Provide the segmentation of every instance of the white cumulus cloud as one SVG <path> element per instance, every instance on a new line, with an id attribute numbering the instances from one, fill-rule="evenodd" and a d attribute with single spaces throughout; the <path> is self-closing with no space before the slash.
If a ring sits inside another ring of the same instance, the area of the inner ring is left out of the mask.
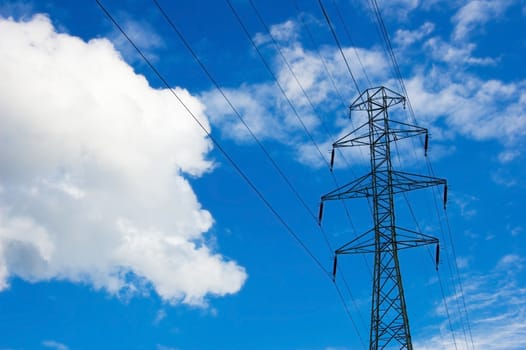
<path id="1" fill-rule="evenodd" d="M 38 15 L 24 22 L 0 18 L 0 146 L 0 290 L 8 288 L 10 277 L 15 276 L 31 281 L 58 279 L 88 284 L 111 293 L 144 293 L 151 288 L 166 301 L 203 305 L 207 295 L 222 295 L 238 292 L 246 278 L 245 270 L 235 262 L 225 258 L 208 246 L 204 235 L 213 224 L 213 217 L 200 204 L 185 176 L 200 176 L 212 170 L 214 164 L 206 158 L 212 147 L 211 142 L 167 89 L 152 89 L 144 77 L 136 74 L 107 39 L 85 40 L 57 32 L 47 17 Z M 205 126 L 209 127 L 202 103 L 182 88 L 175 91 Z"/>

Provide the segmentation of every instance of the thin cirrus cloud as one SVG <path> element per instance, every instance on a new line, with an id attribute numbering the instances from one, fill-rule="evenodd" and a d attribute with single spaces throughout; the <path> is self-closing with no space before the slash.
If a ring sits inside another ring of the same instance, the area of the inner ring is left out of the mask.
<path id="1" fill-rule="evenodd" d="M 62 343 L 52 340 L 46 340 L 42 342 L 42 345 L 47 348 L 58 350 L 69 350 L 69 347 L 66 345 Z"/>
<path id="2" fill-rule="evenodd" d="M 418 348 L 429 349 L 442 348 L 446 349 L 471 348 L 471 343 L 478 349 L 501 350 L 515 350 L 524 349 L 526 345 L 526 287 L 519 277 L 524 271 L 524 258 L 516 254 L 508 254 L 501 257 L 492 270 L 486 275 L 471 274 L 464 277 L 463 295 L 457 292 L 446 298 L 449 306 L 465 305 L 469 316 L 469 329 L 465 314 L 461 318 L 450 320 L 452 324 L 445 321 L 441 324 L 439 334 L 429 334 L 423 339 L 417 339 L 415 342 Z M 437 315 L 446 318 L 446 311 L 441 303 L 436 310 Z M 452 326 L 455 333 L 454 338 L 447 335 L 451 330 Z"/>
<path id="3" fill-rule="evenodd" d="M 434 155 L 442 156 L 455 150 L 446 147 L 451 138 L 459 136 L 479 141 L 499 140 L 503 147 L 498 153 L 510 155 L 517 159 L 516 142 L 526 135 L 526 81 L 508 81 L 479 78 L 471 68 L 495 65 L 499 59 L 494 57 L 478 57 L 474 55 L 477 43 L 471 41 L 469 33 L 492 20 L 486 13 L 493 10 L 501 16 L 513 2 L 471 1 L 456 10 L 449 38 L 434 32 L 438 25 L 429 20 L 416 29 L 400 29 L 395 36 L 395 50 L 403 65 L 411 65 L 411 73 L 405 78 L 407 89 L 419 123 L 431 129 L 435 142 Z M 272 64 L 274 73 L 308 130 L 322 148 L 334 140 L 334 131 L 352 127 L 342 117 L 349 102 L 357 95 L 339 51 L 336 47 L 325 46 L 318 53 L 305 48 L 301 39 L 304 28 L 294 19 L 270 27 L 270 32 L 280 46 L 279 51 L 275 48 L 269 35 L 259 33 L 253 38 Z M 245 82 L 237 87 L 229 88 L 228 94 L 258 138 L 277 140 L 295 149 L 298 161 L 314 167 L 324 165 L 325 161 L 312 152 L 316 147 L 309 140 L 297 118 L 270 77 L 268 81 L 255 83 Z M 364 48 L 342 47 L 360 88 L 368 86 L 370 80 L 375 85 L 384 85 L 396 88 L 399 84 L 390 78 L 389 62 L 379 47 Z M 251 141 L 247 131 L 216 91 L 203 92 L 203 99 L 214 117 L 212 121 L 226 136 L 236 140 Z M 412 1 L 404 1 L 409 10 L 416 8 Z M 328 129 L 333 133 L 328 135 L 323 129 Z M 476 8 L 474 14 L 466 10 Z M 311 101 L 303 95 L 304 90 Z"/>
<path id="4" fill-rule="evenodd" d="M 98 39 L 87 42 L 67 34 L 57 33 L 47 16 L 39 15 L 21 23 L 11 19 L 0 19 L 0 76 L 0 210 L 0 290 L 8 289 L 11 276 L 31 281 L 56 279 L 88 284 L 116 295 L 155 292 L 167 302 L 206 305 L 206 296 L 221 296 L 239 291 L 247 277 L 245 270 L 234 261 L 228 260 L 208 246 L 204 235 L 213 225 L 212 215 L 202 207 L 185 176 L 200 176 L 212 170 L 214 165 L 207 157 L 212 145 L 207 137 L 167 89 L 154 89 L 126 63 L 108 40 Z M 174 89 L 205 127 L 209 127 L 203 104 L 181 87 Z"/>
<path id="5" fill-rule="evenodd" d="M 464 40 L 473 32 L 486 23 L 500 16 L 513 4 L 514 0 L 478 0 L 474 1 L 473 0 L 467 2 L 460 8 L 452 19 L 455 26 L 455 29 L 453 33 L 453 38 L 456 40 Z"/>
<path id="6" fill-rule="evenodd" d="M 350 85 L 347 68 L 339 50 L 335 47 L 322 48 L 318 52 L 306 49 L 300 40 L 301 26 L 292 19 L 270 27 L 270 34 L 256 33 L 254 40 L 272 70 L 272 75 L 268 72 L 268 80 L 261 82 L 244 82 L 236 87 L 222 88 L 243 120 L 235 113 L 217 90 L 204 91 L 201 99 L 206 102 L 212 124 L 221 129 L 223 135 L 239 142 L 254 142 L 244 123 L 248 126 L 252 133 L 260 140 L 273 140 L 278 141 L 295 149 L 298 161 L 316 167 L 327 163 L 318 155 L 311 155 L 313 144 L 296 141 L 311 139 L 309 133 L 323 145 L 332 142 L 331 134 L 335 124 L 342 123 L 342 117 L 346 117 L 346 106 L 353 93 L 354 86 Z M 379 51 L 356 48 L 343 48 L 344 54 L 348 57 L 360 56 L 360 63 L 356 60 L 350 62 L 358 80 L 364 83 L 366 79 L 361 65 L 366 68 L 369 79 L 384 76 L 388 68 Z M 274 44 L 274 40 L 279 46 L 279 51 Z M 277 82 L 272 79 L 276 76 Z"/>

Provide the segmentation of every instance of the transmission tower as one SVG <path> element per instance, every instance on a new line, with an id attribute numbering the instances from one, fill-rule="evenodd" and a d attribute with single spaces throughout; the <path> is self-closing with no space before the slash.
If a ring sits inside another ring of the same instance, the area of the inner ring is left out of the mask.
<path id="1" fill-rule="evenodd" d="M 334 148 L 360 146 L 368 146 L 370 155 L 370 172 L 322 196 L 319 217 L 321 223 L 324 202 L 330 200 L 342 200 L 356 198 L 366 198 L 372 201 L 374 227 L 345 244 L 335 251 L 333 274 L 334 279 L 336 275 L 338 256 L 344 254 L 374 253 L 374 262 L 369 349 L 412 349 L 412 344 L 397 250 L 425 245 L 436 244 L 436 263 L 438 269 L 438 239 L 415 231 L 396 226 L 395 221 L 394 194 L 444 184 L 444 206 L 447 198 L 447 180 L 393 170 L 391 158 L 391 143 L 406 138 L 425 134 L 425 152 L 427 156 L 428 134 L 427 129 L 389 119 L 388 108 L 401 103 L 405 105 L 405 97 L 385 87 L 366 89 L 350 106 L 350 111 L 366 111 L 369 120 L 343 137 L 334 142 L 331 158 L 331 172 L 334 161 Z"/>

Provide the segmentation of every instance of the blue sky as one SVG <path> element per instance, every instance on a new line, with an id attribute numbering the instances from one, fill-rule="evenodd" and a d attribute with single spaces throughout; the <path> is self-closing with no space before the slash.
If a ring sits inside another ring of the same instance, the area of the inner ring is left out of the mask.
<path id="1" fill-rule="evenodd" d="M 343 256 L 335 285 L 330 278 L 333 250 L 372 226 L 367 201 L 327 202 L 321 229 L 316 222 L 320 196 L 368 171 L 367 153 L 358 149 L 346 149 L 336 155 L 334 179 L 328 167 L 332 142 L 352 129 L 364 116 L 348 116 L 348 104 L 365 88 L 382 85 L 401 90 L 367 1 L 324 0 L 324 5 L 342 48 L 340 53 L 317 1 L 158 1 L 191 48 L 191 54 L 151 0 L 119 1 L 100 1 L 173 90 L 169 90 L 94 1 L 3 1 L 0 5 L 0 318 L 0 349 L 229 349 L 342 350 L 367 348 L 371 285 L 371 256 Z M 526 3 L 521 0 L 398 0 L 378 2 L 418 124 L 430 130 L 429 160 L 436 175 L 449 181 L 448 211 L 442 211 L 442 189 L 416 192 L 396 199 L 398 224 L 440 238 L 442 251 L 439 272 L 435 271 L 433 251 L 424 247 L 399 254 L 414 346 L 419 349 L 524 349 L 526 345 L 526 267 L 524 222 L 526 106 L 525 29 Z M 393 165 L 398 169 L 429 174 L 421 140 L 405 140 L 395 147 Z M 394 108 L 390 116 L 401 121 L 409 118 L 408 109 Z M 352 79 L 342 58 L 342 51 L 357 82 Z"/>

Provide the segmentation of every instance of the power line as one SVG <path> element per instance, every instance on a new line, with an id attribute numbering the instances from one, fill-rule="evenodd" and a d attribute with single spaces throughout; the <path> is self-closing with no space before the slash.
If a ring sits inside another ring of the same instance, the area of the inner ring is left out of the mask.
<path id="1" fill-rule="evenodd" d="M 361 344 L 364 349 L 366 349 L 365 341 L 364 341 L 358 328 L 353 318 L 348 306 L 346 302 L 343 294 L 341 290 L 338 286 L 336 282 L 334 282 L 334 285 L 336 289 L 340 299 L 344 306 L 346 312 L 352 323 L 353 327 L 358 335 Z M 354 304 L 355 303 L 354 299 L 351 293 L 351 297 Z M 350 294 L 350 289 L 349 292 Z"/>
<path id="2" fill-rule="evenodd" d="M 240 121 L 261 150 L 284 181 L 300 203 L 315 221 L 317 217 L 307 204 L 296 188 L 293 185 L 281 168 L 266 148 L 246 122 L 241 114 L 234 105 L 221 86 L 211 73 L 203 62 L 199 57 L 181 31 L 177 27 L 171 18 L 157 0 L 151 0 L 160 12 L 164 19 L 182 42 L 193 58 L 216 88 L 236 116 Z"/>
<path id="3" fill-rule="evenodd" d="M 317 218 L 284 174 L 261 143 L 254 134 L 248 125 L 244 122 L 242 117 L 217 82 L 192 48 L 182 33 L 175 25 L 168 15 L 156 0 L 152 0 L 159 10 L 165 19 L 183 42 L 185 46 L 189 51 L 208 77 L 220 92 L 231 108 L 241 121 L 250 134 L 261 148 L 281 175 L 312 218 L 317 222 Z M 341 290 L 334 280 L 334 285 L 343 304 L 344 308 L 352 323 L 363 346 L 363 338 L 359 332 L 348 306 L 344 299 Z M 322 226 L 317 225 L 322 234 L 331 253 L 334 251 L 331 246 L 330 242 L 324 229 Z M 362 321 L 363 320 L 362 316 L 357 307 L 353 296 L 345 279 L 344 278 L 345 285 L 347 288 L 352 301 L 355 306 Z M 260 19 L 265 26 L 269 34 L 271 34 L 263 19 L 254 4 L 252 3 L 253 8 L 257 13 Z M 296 81 L 301 88 L 307 99 L 308 97 L 306 92 L 299 81 L 296 76 Z M 311 106 L 316 113 L 315 108 L 310 99 L 309 99 Z M 288 65 L 291 72 L 293 74 L 292 68 Z M 282 57 L 286 62 L 286 58 L 283 55 Z M 275 41 L 273 37 L 273 39 L 276 45 L 278 45 Z M 279 46 L 277 46 L 279 51 Z"/>
<path id="4" fill-rule="evenodd" d="M 319 154 L 323 163 L 324 161 L 328 167 L 329 163 L 321 151 L 307 127 L 299 115 L 299 113 L 294 105 L 288 96 L 279 80 L 274 73 L 272 69 L 251 36 L 247 28 L 236 9 L 232 4 L 230 0 L 225 0 L 234 16 L 241 27 L 245 35 L 256 51 L 262 62 L 264 66 L 273 79 L 276 85 L 291 109 L 293 113 L 311 142 L 314 146 Z"/>
<path id="5" fill-rule="evenodd" d="M 330 274 L 319 260 L 300 238 L 292 228 L 272 205 L 263 194 L 244 172 L 237 163 L 221 145 L 218 141 L 190 109 L 170 85 L 161 73 L 145 55 L 142 51 L 128 35 L 115 19 L 99 0 L 95 0 L 98 5 L 111 22 L 112 22 L 134 48 L 144 61 L 165 86 L 178 101 L 207 136 L 219 150 L 238 174 L 253 191 L 257 196 L 272 213 L 283 226 L 286 230 L 303 249 L 307 254 L 324 273 L 330 279 Z"/>
<path id="6" fill-rule="evenodd" d="M 328 278 L 331 276 L 320 261 L 299 237 L 283 218 L 242 170 L 239 166 L 220 144 L 218 140 L 211 135 L 211 134 L 173 89 L 170 86 L 165 78 L 127 34 L 114 18 L 99 0 L 95 0 L 105 14 L 118 29 L 134 48 L 165 86 L 185 109 L 192 118 L 211 140 L 231 165 L 255 193 L 265 205 L 274 215 L 287 231 L 314 261 L 317 266 L 321 269 Z M 182 39 L 206 73 L 213 82 L 219 87 L 217 83 L 192 49 L 179 31 L 174 26 L 174 30 L 180 34 Z M 346 311 L 352 323 L 356 326 L 347 304 L 344 299 L 338 286 L 334 283 L 336 289 Z M 285 176 L 286 181 L 291 187 L 296 194 L 298 198 L 304 205 L 308 210 L 308 207 L 297 191 L 296 191 Z M 317 217 L 309 210 L 315 221 Z M 358 332 L 359 337 L 363 345 L 363 340 Z M 278 166 L 279 173 L 284 175 L 281 171 Z M 162 8 L 158 8 L 165 14 Z M 276 162 L 272 163 L 277 167 Z M 249 130 L 248 125 L 244 124 Z M 267 155 L 268 151 L 264 150 Z M 157 1 L 153 1 L 158 5 Z M 223 94 L 226 99 L 226 95 Z"/>
<path id="7" fill-rule="evenodd" d="M 329 27 L 333 37 L 339 49 L 341 55 L 344 61 L 348 71 L 354 84 L 358 94 L 361 92 L 361 91 L 353 73 L 350 67 L 350 65 L 343 51 L 343 50 L 342 46 L 334 29 L 329 16 L 322 1 L 323 0 L 318 0 L 321 9 L 325 19 Z"/>
<path id="8" fill-rule="evenodd" d="M 469 315 L 467 311 L 467 307 L 462 283 L 460 278 L 460 274 L 457 262 L 456 253 L 454 245 L 452 239 L 452 234 L 448 216 L 446 211 L 445 213 L 445 218 L 448 235 L 450 240 L 450 244 L 452 248 L 453 255 L 455 263 L 454 264 L 458 280 L 460 291 L 460 295 L 463 306 L 465 312 L 465 316 L 467 321 L 468 332 L 472 348 L 475 349 L 473 337 L 470 322 Z"/>
<path id="9" fill-rule="evenodd" d="M 259 11 L 252 0 L 248 0 L 255 13 L 260 22 L 271 39 L 276 49 L 286 66 L 288 70 L 291 74 L 294 80 L 302 92 L 306 99 L 309 105 L 317 117 L 320 121 L 322 126 L 328 137 L 332 137 L 326 125 L 324 120 L 318 112 L 311 99 L 308 95 L 305 89 L 298 78 L 292 67 L 285 56 L 280 46 L 272 34 L 270 29 L 261 15 Z"/>
<path id="10" fill-rule="evenodd" d="M 321 53 L 309 27 L 305 21 L 301 13 L 302 12 L 298 4 L 298 0 L 294 0 L 294 4 L 299 17 L 318 55 L 326 72 L 328 77 L 332 84 L 335 91 L 340 98 L 341 99 L 341 103 L 344 108 L 348 108 L 341 93 L 336 85 L 323 56 Z M 349 220 L 354 233 L 356 236 L 356 231 L 346 204 L 342 201 L 341 203 Z M 350 168 L 352 174 L 354 175 L 354 170 L 350 166 L 349 162 L 343 152 L 338 148 L 339 155 L 342 157 L 348 168 Z M 364 73 L 367 78 L 367 74 L 364 67 L 361 63 L 359 56 L 355 48 L 355 52 L 364 72 Z M 353 119 L 349 117 L 350 123 L 353 129 L 355 129 L 354 123 Z M 364 257 L 364 262 L 369 272 L 371 272 L 370 267 L 367 263 Z M 365 159 L 361 148 L 360 147 L 359 152 L 362 159 Z M 372 207 L 368 201 L 369 211 L 372 217 Z M 345 61 L 346 61 L 343 51 L 340 46 L 340 52 L 343 56 Z M 347 67 L 351 73 L 351 77 L 354 77 L 351 70 L 347 64 Z M 331 155 L 331 164 L 334 159 Z M 339 43 L 339 41 L 336 36 L 336 42 Z M 335 181 L 336 186 L 339 187 L 336 180 Z M 333 35 L 337 34 L 333 31 L 332 31 Z M 330 20 L 328 20 L 329 25 L 330 27 Z"/>
<path id="11" fill-rule="evenodd" d="M 293 0 L 294 4 L 295 5 L 298 17 L 310 40 L 313 45 L 328 78 L 335 92 L 339 98 L 342 108 L 347 110 L 348 106 L 344 98 L 340 90 L 337 86 L 333 77 L 328 67 L 328 65 L 325 59 L 321 53 L 312 33 L 308 25 L 305 20 L 297 0 Z M 350 169 L 350 164 L 345 155 L 341 150 L 338 150 L 340 155 L 344 160 L 348 168 L 354 173 L 351 167 Z M 354 128 L 354 122 L 352 118 L 349 118 L 352 127 Z M 359 150 L 360 154 L 363 159 L 365 158 L 361 149 Z M 333 137 L 332 134 L 328 136 Z"/>
<path id="12" fill-rule="evenodd" d="M 376 0 L 370 0 L 370 6 L 377 20 L 379 30 L 385 44 L 387 53 L 391 60 L 392 65 L 394 69 L 396 78 L 398 79 L 400 86 L 407 100 L 408 109 L 413 123 L 417 124 L 415 115 L 401 72 L 400 67 L 397 61 L 386 26 L 381 14 L 378 4 Z M 450 228 L 448 233 L 454 259 L 453 263 L 456 269 L 461 298 L 463 305 L 469 335 L 472 348 L 475 349 L 466 304 L 459 272 L 456 260 L 456 255 L 451 234 Z M 426 157 L 426 161 L 429 173 L 434 177 L 434 171 L 428 157 Z M 466 343 L 468 343 L 466 332 L 461 315 L 461 321 Z M 450 272 L 453 278 L 453 273 L 449 264 L 449 259 L 448 261 L 448 267 L 450 268 Z M 445 237 L 444 232 L 441 225 L 442 236 Z M 456 348 L 456 343 L 454 339 L 453 329 L 452 331 L 453 338 Z M 462 316 L 462 314 L 459 306 L 459 310 Z M 446 214 L 446 221 L 447 219 L 447 211 Z"/>
<path id="13" fill-rule="evenodd" d="M 341 12 L 337 3 L 335 0 L 332 0 L 332 4 L 336 9 L 337 14 L 343 26 L 344 30 L 351 45 L 364 75 L 370 87 L 372 84 L 366 71 L 359 54 L 357 48 L 357 47 L 352 37 Z"/>
<path id="14" fill-rule="evenodd" d="M 283 53 L 279 44 L 272 34 L 272 33 L 259 11 L 252 0 L 249 0 L 250 4 L 267 33 L 268 34 L 286 66 L 304 95 L 313 111 L 320 120 L 325 130 L 328 137 L 334 138 L 328 130 L 323 120 L 316 111 L 316 108 L 312 102 L 303 86 Z M 346 203 L 342 201 L 341 203 L 345 211 L 345 212 L 355 236 L 356 236 L 356 230 Z M 334 252 L 323 227 L 320 225 L 320 229 L 328 246 L 332 253 Z M 350 296 L 354 304 L 356 305 L 354 299 L 347 283 L 344 281 Z M 336 186 L 339 187 L 335 174 L 331 170 L 331 175 Z M 371 273 L 371 270 L 364 257 L 365 266 Z M 362 318 L 361 312 L 357 309 L 360 317 Z M 297 3 L 296 8 L 298 9 Z"/>
<path id="15" fill-rule="evenodd" d="M 293 0 L 294 4 L 300 20 L 311 42 L 314 46 L 317 54 L 321 61 L 328 78 L 332 85 L 335 92 L 338 96 L 342 106 L 344 110 L 348 107 L 342 94 L 340 90 L 337 86 L 332 75 L 329 70 L 327 63 L 320 51 L 312 33 L 304 18 L 305 17 L 302 13 L 297 0 Z"/>
<path id="16" fill-rule="evenodd" d="M 307 127 L 303 122 L 298 112 L 293 103 L 287 94 L 265 58 L 252 38 L 246 26 L 236 10 L 231 3 L 230 0 L 226 0 L 226 1 L 245 34 L 258 54 L 263 64 L 273 79 L 281 93 L 285 99 L 288 103 L 295 116 L 302 126 L 306 134 L 318 152 L 322 160 L 329 166 L 327 159 L 323 155 L 319 147 Z M 299 82 L 299 80 L 297 82 L 300 86 L 308 100 L 308 97 L 305 91 Z M 287 64 L 293 75 L 295 75 L 291 67 Z M 315 113 L 316 111 L 314 106 L 311 102 L 311 106 L 313 109 Z M 348 214 L 348 217 L 352 225 L 352 219 L 350 218 L 350 214 Z M 333 173 L 333 180 L 337 183 Z M 282 52 L 281 51 L 278 45 L 278 51 Z M 287 62 L 284 56 L 283 58 L 285 62 Z M 268 27 L 266 27 L 269 33 L 270 34 Z M 256 11 L 258 10 L 253 6 Z M 263 19 L 260 17 L 261 21 Z M 328 242 L 327 237 L 326 240 Z"/>
<path id="17" fill-rule="evenodd" d="M 322 118 L 318 114 L 315 107 L 291 66 L 282 51 L 281 48 L 275 39 L 266 23 L 252 0 L 250 0 L 250 4 L 272 41 L 285 64 L 304 95 L 313 111 L 319 118 L 329 138 L 330 134 Z M 259 55 L 263 63 L 273 78 L 284 97 L 288 101 L 291 108 L 302 125 L 305 131 L 320 154 L 321 155 L 319 148 L 307 128 L 302 122 L 291 101 L 284 90 L 264 57 L 257 46 L 254 42 L 249 34 L 247 29 L 238 13 L 229 1 L 227 1 L 228 4 L 249 40 Z M 334 251 L 331 246 L 330 242 L 325 231 L 322 226 L 319 226 L 320 230 L 329 249 L 333 253 Z M 342 203 L 345 209 L 349 221 L 354 230 L 354 225 L 345 203 Z M 345 307 L 349 316 L 354 325 L 354 322 L 346 304 Z M 331 171 L 332 178 L 337 186 L 338 182 L 335 176 Z M 348 290 L 353 303 L 356 304 L 351 292 Z M 312 217 L 313 215 L 309 208 L 307 208 Z M 335 283 L 339 293 L 341 296 L 341 292 Z M 360 340 L 362 336 L 358 333 Z M 322 160 L 325 160 L 322 154 Z M 314 216 L 315 220 L 317 221 L 316 217 Z M 366 265 L 368 269 L 370 267 Z M 358 309 L 358 313 L 361 315 Z M 347 283 L 346 286 L 348 288 Z"/>
<path id="18" fill-rule="evenodd" d="M 162 7 L 156 0 L 152 0 L 167 22 L 183 43 L 194 59 L 200 66 L 210 80 L 218 90 L 253 138 L 271 162 L 304 207 L 316 223 L 317 218 L 294 187 L 262 144 L 239 113 L 221 87 L 200 59 L 184 36 Z M 364 345 L 363 338 L 359 332 L 348 306 L 344 299 L 341 291 L 337 284 L 333 281 L 336 289 L 346 312 L 352 323 L 363 346 Z M 323 227 L 317 225 L 319 229 L 322 233 L 330 252 L 334 252 Z M 314 111 L 315 107 L 307 96 L 306 92 L 295 75 L 297 81 Z M 263 19 L 252 2 L 251 3 L 258 16 L 267 29 L 268 33 L 271 35 Z M 349 289 L 350 296 L 356 308 L 356 302 Z M 349 288 L 345 280 L 344 280 L 346 287 Z M 293 75 L 292 68 L 288 65 Z M 360 312 L 359 317 L 363 320 Z M 286 63 L 286 58 L 282 56 Z M 274 38 L 272 38 L 277 46 Z"/>
<path id="19" fill-rule="evenodd" d="M 391 157 L 391 142 L 426 133 L 426 129 L 390 120 L 388 110 L 392 106 L 403 103 L 405 98 L 401 95 L 384 87 L 366 89 L 350 106 L 351 111 L 366 111 L 368 118 L 367 122 L 334 143 L 334 147 L 370 146 L 370 172 L 322 196 L 321 201 L 361 198 L 371 199 L 374 207 L 373 228 L 346 243 L 336 250 L 336 255 L 374 253 L 374 266 L 369 349 L 383 349 L 395 347 L 402 349 L 412 349 L 409 324 L 398 256 L 398 250 L 431 244 L 438 244 L 438 239 L 412 230 L 403 228 L 395 223 L 395 211 L 394 196 L 398 193 L 440 185 L 445 185 L 446 181 L 442 179 L 423 176 L 393 169 Z M 334 269 L 335 274 L 337 261 L 335 257 Z"/>
<path id="20" fill-rule="evenodd" d="M 286 66 L 308 102 L 309 105 L 314 113 L 320 121 L 328 137 L 333 138 L 326 125 L 323 119 L 317 111 L 312 101 L 308 95 L 305 89 L 298 78 L 292 67 L 285 56 L 279 44 L 274 37 L 270 29 L 252 0 L 249 0 L 249 2 L 259 20 L 265 29 L 265 30 L 271 39 L 277 51 L 281 57 Z M 328 246 L 332 253 L 333 251 L 325 231 L 321 229 Z M 333 179 L 336 184 L 339 183 L 335 177 L 334 173 L 330 172 Z M 354 226 L 351 219 L 346 206 L 345 208 L 347 211 L 349 220 L 352 226 Z M 310 211 L 312 217 L 317 221 L 316 216 Z"/>

